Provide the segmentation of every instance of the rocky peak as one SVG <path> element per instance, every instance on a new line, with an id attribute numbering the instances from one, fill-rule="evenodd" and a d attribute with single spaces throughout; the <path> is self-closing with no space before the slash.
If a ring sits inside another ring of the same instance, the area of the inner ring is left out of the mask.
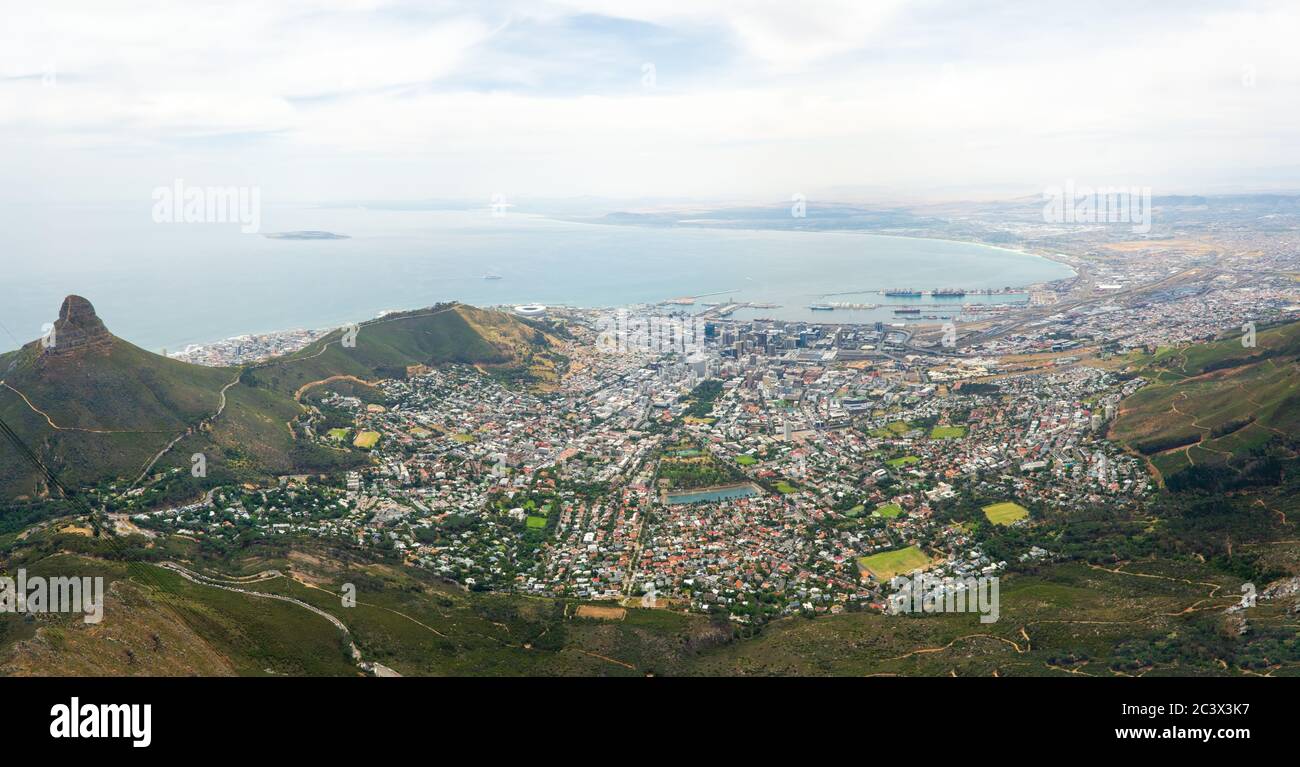
<path id="1" fill-rule="evenodd" d="M 81 296 L 71 295 L 66 297 L 61 307 L 58 320 L 54 324 L 52 344 L 41 343 L 46 354 L 63 355 L 80 349 L 103 348 L 111 344 L 113 338 L 89 301 Z"/>

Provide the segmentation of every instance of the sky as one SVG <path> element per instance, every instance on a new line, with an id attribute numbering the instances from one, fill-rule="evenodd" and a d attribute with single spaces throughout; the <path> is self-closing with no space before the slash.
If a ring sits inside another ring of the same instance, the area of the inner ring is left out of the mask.
<path id="1" fill-rule="evenodd" d="M 597 197 L 623 199 L 748 201 L 832 198 L 844 200 L 960 199 L 1031 194 L 1066 182 L 1150 187 L 1157 193 L 1300 190 L 1300 4 L 1292 2 L 1096 2 L 1060 4 L 974 0 L 749 0 L 380 2 L 373 0 L 138 2 L 0 1 L 0 200 L 11 202 L 134 201 L 177 179 L 198 186 L 257 186 L 265 202 Z"/>

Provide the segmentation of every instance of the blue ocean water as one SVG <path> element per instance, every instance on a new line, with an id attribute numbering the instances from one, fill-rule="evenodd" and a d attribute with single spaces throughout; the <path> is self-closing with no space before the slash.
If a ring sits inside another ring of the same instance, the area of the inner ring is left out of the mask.
<path id="1" fill-rule="evenodd" d="M 259 234 L 244 234 L 237 223 L 154 223 L 149 203 L 136 206 L 16 206 L 0 214 L 0 256 L 4 264 L 0 295 L 0 350 L 41 336 L 41 325 L 54 319 L 63 296 L 73 292 L 89 298 L 112 332 L 148 349 L 176 349 L 245 333 L 336 326 L 373 317 L 383 310 L 416 308 L 451 299 L 477 305 L 535 303 L 583 306 L 616 306 L 717 293 L 704 301 L 749 301 L 781 305 L 735 315 L 845 322 L 878 319 L 890 312 L 811 312 L 809 304 L 833 301 L 864 303 L 896 302 L 878 295 L 826 295 L 889 288 L 1003 288 L 1067 277 L 1070 270 L 1051 261 L 1007 250 L 957 242 L 849 233 L 640 228 L 566 222 L 511 213 L 498 217 L 489 211 L 410 211 L 265 205 Z M 264 233 L 318 229 L 351 236 L 344 240 L 287 240 L 264 238 Z M 1003 299 L 969 295 L 955 304 Z"/>

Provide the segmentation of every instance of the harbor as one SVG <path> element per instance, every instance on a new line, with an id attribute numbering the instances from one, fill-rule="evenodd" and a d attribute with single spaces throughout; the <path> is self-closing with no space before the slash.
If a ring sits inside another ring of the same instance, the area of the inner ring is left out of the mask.
<path id="1" fill-rule="evenodd" d="M 940 299 L 957 298 L 978 295 L 986 296 L 1001 295 L 1009 295 L 1025 293 L 1027 289 L 1007 286 L 1002 288 L 939 288 L 928 290 L 905 288 L 872 289 L 841 291 L 823 294 L 827 297 L 851 295 L 879 295 L 892 298 L 936 298 Z"/>

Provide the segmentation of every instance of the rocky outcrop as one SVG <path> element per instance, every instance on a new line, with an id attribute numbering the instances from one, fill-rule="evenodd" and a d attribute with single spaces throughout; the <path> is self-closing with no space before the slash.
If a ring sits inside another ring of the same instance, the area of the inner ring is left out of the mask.
<path id="1" fill-rule="evenodd" d="M 113 338 L 89 301 L 81 296 L 71 295 L 64 300 L 52 334 L 40 342 L 43 354 L 61 356 L 84 351 L 109 348 L 113 342 Z"/>

